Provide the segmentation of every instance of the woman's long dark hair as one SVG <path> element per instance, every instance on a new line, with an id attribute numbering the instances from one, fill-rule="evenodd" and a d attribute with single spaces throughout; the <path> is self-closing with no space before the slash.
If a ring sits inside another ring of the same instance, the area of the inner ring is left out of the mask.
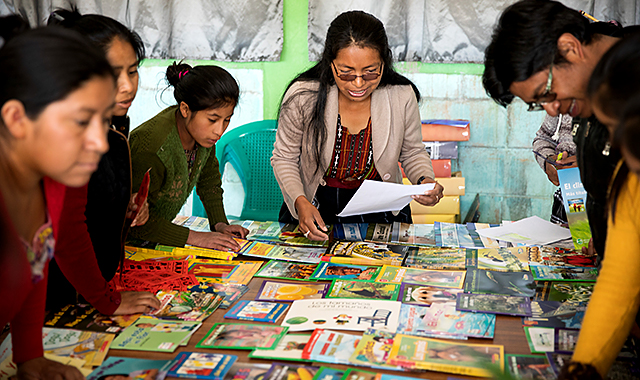
<path id="1" fill-rule="evenodd" d="M 324 118 L 329 87 L 335 84 L 331 65 L 340 50 L 353 46 L 372 48 L 378 52 L 384 65 L 383 71 L 379 86 L 394 85 L 411 85 L 419 102 L 420 94 L 416 86 L 407 78 L 396 72 L 393 68 L 392 54 L 390 50 L 386 33 L 382 22 L 372 15 L 361 11 L 350 11 L 341 14 L 333 20 L 328 29 L 323 53 L 320 61 L 310 69 L 300 74 L 288 85 L 287 90 L 296 82 L 305 81 L 313 81 L 319 84 L 318 89 L 311 91 L 315 96 L 315 101 L 311 110 L 301 110 L 304 119 L 303 123 L 306 128 L 305 143 L 313 147 L 313 158 L 316 163 L 316 171 L 320 170 L 322 153 L 326 144 L 327 136 Z M 293 97 L 282 103 L 280 109 L 293 106 Z"/>

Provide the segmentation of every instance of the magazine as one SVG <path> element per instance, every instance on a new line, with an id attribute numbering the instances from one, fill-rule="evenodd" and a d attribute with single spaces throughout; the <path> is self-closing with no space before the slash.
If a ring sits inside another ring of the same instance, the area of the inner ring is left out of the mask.
<path id="1" fill-rule="evenodd" d="M 397 300 L 399 289 L 399 284 L 383 283 L 373 281 L 351 280 L 346 280 L 334 279 L 328 292 L 324 298 L 341 298 L 364 299 Z"/>
<path id="2" fill-rule="evenodd" d="M 149 375 L 154 376 L 162 367 L 169 362 L 165 360 L 153 360 L 132 358 L 116 357 L 113 356 L 106 359 L 101 366 L 97 368 L 87 376 L 87 380 L 98 380 L 109 375 L 118 375 L 129 376 L 129 378 L 135 378 L 135 376 L 144 376 Z"/>
<path id="3" fill-rule="evenodd" d="M 549 301 L 531 301 L 532 316 L 523 318 L 523 325 L 527 326 L 572 328 L 577 329 L 581 328 L 581 324 L 587 307 L 587 302 L 579 302 L 575 303 L 571 302 Z"/>
<path id="4" fill-rule="evenodd" d="M 398 300 L 404 303 L 409 304 L 425 306 L 429 306 L 435 303 L 446 303 L 454 305 L 456 304 L 457 294 L 462 293 L 463 289 L 443 288 L 407 283 L 401 284 Z"/>
<path id="5" fill-rule="evenodd" d="M 372 265 L 339 264 L 330 262 L 321 262 L 309 279 L 318 280 L 349 279 L 360 280 L 371 280 L 375 279 L 380 269 L 380 266 Z"/>
<path id="6" fill-rule="evenodd" d="M 318 371 L 319 367 L 311 366 L 307 366 L 294 364 L 284 363 L 273 363 L 268 373 L 265 375 L 264 380 L 277 380 L 300 379 L 312 379 Z"/>
<path id="7" fill-rule="evenodd" d="M 326 293 L 330 285 L 325 283 L 291 283 L 268 281 L 264 281 L 257 293 L 255 301 L 268 301 L 291 302 L 296 300 L 309 299 L 321 299 Z"/>
<path id="8" fill-rule="evenodd" d="M 255 277 L 280 278 L 286 279 L 305 280 L 310 280 L 310 276 L 314 273 L 318 265 L 316 264 L 312 264 L 272 260 L 265 264 L 259 272 L 255 274 Z"/>
<path id="9" fill-rule="evenodd" d="M 314 330 L 318 328 L 342 330 L 363 331 L 368 328 L 373 327 L 391 332 L 396 332 L 401 303 L 396 301 L 357 299 L 309 299 L 305 300 L 294 301 L 284 319 L 283 326 L 288 326 L 291 331 L 301 331 Z"/>
<path id="10" fill-rule="evenodd" d="M 580 171 L 578 167 L 557 170 L 558 179 L 560 183 L 560 188 L 562 193 L 563 203 L 565 209 L 571 235 L 575 247 L 578 251 L 583 247 L 587 247 L 591 237 L 591 231 L 588 220 L 586 210 L 586 203 L 587 193 L 584 189 L 580 175 Z"/>
<path id="11" fill-rule="evenodd" d="M 554 281 L 581 281 L 585 282 L 590 281 L 594 282 L 597 280 L 598 272 L 598 268 L 582 267 L 549 266 L 541 265 L 531 265 L 531 271 L 536 281 L 541 281 L 545 280 Z"/>
<path id="12" fill-rule="evenodd" d="M 439 270 L 464 270 L 466 267 L 466 249 L 462 248 L 436 247 L 418 247 L 420 248 L 410 249 L 404 263 L 405 267 Z"/>
<path id="13" fill-rule="evenodd" d="M 330 247 L 327 254 L 321 260 L 337 263 L 364 265 L 382 265 L 386 264 L 393 265 L 402 265 L 404 259 L 408 253 L 409 247 L 405 246 L 366 242 L 353 242 L 335 241 Z"/>
<path id="14" fill-rule="evenodd" d="M 531 316 L 532 314 L 530 298 L 525 296 L 514 296 L 491 294 L 479 294 L 461 293 L 457 295 L 456 310 L 466 311 L 486 313 L 501 314 L 517 316 Z"/>
<path id="15" fill-rule="evenodd" d="M 311 338 L 311 334 L 287 333 L 280 341 L 274 349 L 254 349 L 249 355 L 250 358 L 281 360 L 306 361 L 302 356 L 304 348 Z"/>
<path id="16" fill-rule="evenodd" d="M 100 366 L 103 362 L 106 356 L 110 346 L 114 340 L 114 334 L 95 332 L 45 327 L 42 331 L 44 353 L 47 354 L 84 360 L 86 367 Z"/>
<path id="17" fill-rule="evenodd" d="M 150 314 L 157 318 L 171 320 L 180 320 L 201 322 L 214 312 L 223 300 L 223 297 L 211 293 L 197 292 L 161 291 L 155 295 L 161 302 L 161 308 Z"/>
<path id="18" fill-rule="evenodd" d="M 63 307 L 58 310 L 48 312 L 45 318 L 44 327 L 59 328 L 66 328 L 87 331 L 117 333 L 123 330 L 134 322 L 139 316 L 139 314 L 133 315 L 111 316 L 107 316 L 100 313 L 91 306 L 87 304 L 76 304 L 74 305 L 68 305 Z"/>
<path id="19" fill-rule="evenodd" d="M 205 336 L 196 346 L 198 348 L 214 348 L 237 349 L 245 349 L 250 350 L 258 348 L 274 349 L 279 342 L 287 332 L 288 328 L 279 326 L 252 324 L 230 323 L 216 323 Z"/>
<path id="20" fill-rule="evenodd" d="M 409 369 L 420 369 L 475 376 L 487 377 L 492 375 L 486 368 L 490 365 L 498 365 L 502 371 L 504 367 L 504 346 L 476 344 L 457 343 L 427 338 L 418 337 L 401 334 L 397 334 L 390 352 L 388 362 Z"/>
<path id="21" fill-rule="evenodd" d="M 360 336 L 341 333 L 333 331 L 321 329 L 316 329 L 313 333 L 302 354 L 302 358 L 316 362 L 343 364 L 350 364 L 349 359 L 355 351 L 355 349 L 360 340 Z"/>
<path id="22" fill-rule="evenodd" d="M 198 322 L 186 321 L 179 320 L 171 321 L 158 319 L 146 316 L 141 316 L 135 323 L 128 327 L 114 339 L 111 347 L 115 349 L 149 351 L 174 352 L 183 341 L 187 341 L 191 336 L 202 324 Z"/>
<path id="23" fill-rule="evenodd" d="M 453 288 L 461 288 L 464 283 L 466 271 L 431 270 L 384 265 L 376 278 L 376 282 L 391 283 L 395 283 L 399 284 L 404 282 L 429 286 Z"/>
<path id="24" fill-rule="evenodd" d="M 388 357 L 396 335 L 395 333 L 369 328 L 363 333 L 362 337 L 350 359 L 352 364 L 377 368 L 396 370 L 400 369 L 396 366 L 388 364 Z"/>
<path id="25" fill-rule="evenodd" d="M 241 300 L 223 316 L 224 318 L 254 321 L 261 322 L 274 323 L 283 314 L 288 305 L 284 304 L 271 302 L 253 301 Z"/>
<path id="26" fill-rule="evenodd" d="M 237 360 L 237 356 L 214 353 L 188 352 L 180 352 L 173 361 L 171 366 L 168 371 L 167 376 L 182 378 L 208 379 L 215 380 L 222 380 L 226 374 Z"/>
<path id="27" fill-rule="evenodd" d="M 520 379 L 541 380 L 555 380 L 556 376 L 549 362 L 545 356 L 539 355 L 520 355 L 506 354 L 506 361 L 509 372 Z"/>
<path id="28" fill-rule="evenodd" d="M 474 269 L 468 269 L 464 288 L 466 293 L 485 293 L 532 297 L 535 293 L 536 284 L 530 272 L 502 272 Z"/>

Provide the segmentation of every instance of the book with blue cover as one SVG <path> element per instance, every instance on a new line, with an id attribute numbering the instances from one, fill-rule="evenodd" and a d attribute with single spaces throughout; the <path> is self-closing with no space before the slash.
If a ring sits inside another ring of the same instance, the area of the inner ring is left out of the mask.
<path id="1" fill-rule="evenodd" d="M 120 375 L 132 378 L 139 375 L 155 375 L 162 367 L 168 363 L 168 360 L 153 360 L 132 358 L 116 357 L 109 357 L 97 368 L 87 376 L 87 380 L 98 380 L 110 375 L 113 376 Z"/>
<path id="2" fill-rule="evenodd" d="M 273 323 L 285 312 L 287 305 L 273 302 L 253 301 L 241 300 L 225 314 L 223 318 L 244 320 Z"/>
<path id="3" fill-rule="evenodd" d="M 179 352 L 168 371 L 167 376 L 174 377 L 199 379 L 222 380 L 226 374 L 230 369 L 237 359 L 238 356 L 213 353 L 191 352 Z"/>
<path id="4" fill-rule="evenodd" d="M 591 232 L 588 221 L 586 211 L 586 200 L 587 194 L 581 181 L 579 168 L 576 167 L 559 170 L 557 172 L 563 199 L 563 204 L 565 209 L 570 230 L 575 249 L 579 250 L 583 247 L 588 247 L 589 240 L 591 239 Z"/>

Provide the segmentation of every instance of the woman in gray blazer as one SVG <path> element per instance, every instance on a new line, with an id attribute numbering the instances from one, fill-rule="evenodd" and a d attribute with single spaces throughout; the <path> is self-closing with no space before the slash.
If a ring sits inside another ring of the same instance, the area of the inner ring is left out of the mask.
<path id="1" fill-rule="evenodd" d="M 371 223 L 412 222 L 409 205 L 398 213 L 375 213 L 344 218 L 335 216 L 344 208 L 364 179 L 401 183 L 403 178 L 397 162 L 400 162 L 409 180 L 415 184 L 434 182 L 434 174 L 429 155 L 422 144 L 420 115 L 418 109 L 419 91 L 411 81 L 393 70 L 392 58 L 383 24 L 373 16 L 361 11 L 350 11 L 339 15 L 329 27 L 321 60 L 312 68 L 296 77 L 289 86 L 283 98 L 280 110 L 277 135 L 271 162 L 285 201 L 280 214 L 280 221 L 290 223 L 299 221 L 300 229 L 310 239 L 327 240 L 325 223 L 345 223 L 364 222 Z M 420 203 L 429 206 L 436 205 L 442 196 L 443 187 L 436 183 L 435 189 L 413 198 Z"/>

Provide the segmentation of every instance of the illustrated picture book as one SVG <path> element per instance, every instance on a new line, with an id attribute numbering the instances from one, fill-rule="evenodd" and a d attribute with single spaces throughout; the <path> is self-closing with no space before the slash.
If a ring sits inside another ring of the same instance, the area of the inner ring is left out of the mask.
<path id="1" fill-rule="evenodd" d="M 531 297 L 535 294 L 536 284 L 531 273 L 527 271 L 525 272 L 502 272 L 474 269 L 468 269 L 464 288 L 466 293 L 484 293 L 499 294 Z"/>
<path id="2" fill-rule="evenodd" d="M 313 379 L 315 375 L 318 371 L 320 367 L 286 363 L 273 363 L 267 374 L 265 375 L 264 380 L 294 380 Z"/>
<path id="3" fill-rule="evenodd" d="M 464 282 L 466 271 L 434 270 L 423 269 L 384 265 L 376 278 L 376 282 L 393 283 L 405 283 L 419 284 L 427 286 L 432 286 L 454 288 L 462 288 Z"/>
<path id="4" fill-rule="evenodd" d="M 100 313 L 90 305 L 86 304 L 76 304 L 74 305 L 67 305 L 57 310 L 48 312 L 45 318 L 44 326 L 54 328 L 65 328 L 86 331 L 117 333 L 123 330 L 137 319 L 139 315 L 106 316 Z"/>
<path id="5" fill-rule="evenodd" d="M 543 380 L 555 380 L 557 377 L 545 355 L 520 355 L 506 354 L 506 361 L 507 367 L 510 373 L 520 379 Z"/>
<path id="6" fill-rule="evenodd" d="M 460 311 L 458 311 L 454 305 L 436 304 L 428 308 L 416 330 L 416 335 L 442 338 L 459 339 L 466 339 L 467 337 L 478 338 L 486 338 L 493 339 L 495 329 L 496 317 L 494 314 Z"/>
<path id="7" fill-rule="evenodd" d="M 587 306 L 587 302 L 579 302 L 575 303 L 571 302 L 551 301 L 531 301 L 532 316 L 523 318 L 523 325 L 527 326 L 571 328 L 580 329 Z"/>
<path id="8" fill-rule="evenodd" d="M 304 348 L 311 338 L 311 334 L 303 333 L 305 334 L 297 333 L 287 333 L 280 341 L 274 349 L 255 349 L 249 354 L 249 358 L 267 359 L 276 360 L 307 361 L 302 356 Z"/>
<path id="9" fill-rule="evenodd" d="M 386 264 L 391 265 L 402 265 L 409 249 L 407 246 L 367 242 L 354 242 L 334 241 L 327 253 L 321 260 L 338 263 L 365 265 L 371 265 L 373 264 L 382 265 Z"/>
<path id="10" fill-rule="evenodd" d="M 397 300 L 400 285 L 396 284 L 371 281 L 353 280 L 346 280 L 334 279 L 329 290 L 324 298 L 345 298 L 362 299 Z"/>
<path id="11" fill-rule="evenodd" d="M 424 269 L 443 270 L 464 270 L 466 267 L 466 249 L 462 248 L 436 247 L 420 247 L 416 249 L 410 249 L 403 265 L 407 267 Z"/>
<path id="12" fill-rule="evenodd" d="M 388 357 L 396 335 L 394 332 L 384 331 L 373 328 L 365 330 L 355 350 L 350 359 L 351 364 L 376 368 L 381 368 L 393 370 L 399 370 L 398 366 L 388 364 Z"/>
<path id="13" fill-rule="evenodd" d="M 115 376 L 115 375 L 128 376 L 131 378 L 136 378 L 136 376 L 155 376 L 161 368 L 168 363 L 166 360 L 153 360 L 132 358 L 116 357 L 113 356 L 106 359 L 101 366 L 97 368 L 87 376 L 87 380 L 98 380 L 110 375 Z"/>
<path id="14" fill-rule="evenodd" d="M 249 289 L 247 285 L 239 284 L 227 284 L 207 283 L 192 286 L 187 290 L 191 292 L 201 292 L 214 294 L 223 297 L 223 298 L 219 306 L 220 309 L 227 309 L 236 301 L 240 299 Z"/>
<path id="15" fill-rule="evenodd" d="M 321 262 L 313 273 L 310 278 L 314 280 L 352 279 L 355 280 L 371 280 L 375 279 L 381 267 L 374 265 L 364 265 L 342 264 L 327 262 Z"/>
<path id="16" fill-rule="evenodd" d="M 147 351 L 170 352 L 175 351 L 182 342 L 187 341 L 190 337 L 202 324 L 198 322 L 186 321 L 178 320 L 174 321 L 158 319 L 146 316 L 142 316 L 134 323 L 128 327 L 115 338 L 112 344 L 112 348 L 117 349 Z"/>
<path id="17" fill-rule="evenodd" d="M 109 333 L 82 331 L 69 329 L 49 328 L 45 327 L 42 331 L 44 353 L 64 357 L 69 357 L 84 360 L 86 367 L 98 366 L 102 364 L 114 339 L 114 335 Z"/>
<path id="18" fill-rule="evenodd" d="M 456 310 L 475 312 L 499 314 L 518 316 L 531 316 L 532 314 L 530 298 L 525 296 L 514 296 L 491 294 L 481 294 L 461 293 L 457 295 Z"/>
<path id="19" fill-rule="evenodd" d="M 261 364 L 249 363 L 235 362 L 224 378 L 224 380 L 264 380 L 264 377 L 271 367 L 271 364 Z"/>
<path id="20" fill-rule="evenodd" d="M 302 356 L 305 359 L 317 362 L 341 364 L 350 364 L 349 359 L 352 355 L 361 338 L 359 335 L 347 334 L 329 330 L 321 329 L 316 329 L 304 349 Z"/>
<path id="21" fill-rule="evenodd" d="M 261 266 L 263 262 L 255 261 L 233 261 L 211 260 L 202 260 L 190 264 L 189 272 L 197 277 L 200 282 L 228 284 L 229 283 L 247 285 L 251 279 Z"/>
<path id="22" fill-rule="evenodd" d="M 281 261 L 275 260 L 271 260 L 263 266 L 261 270 L 255 274 L 255 277 L 277 278 L 301 280 L 310 280 L 310 276 L 314 273 L 318 265 L 314 264 Z"/>
<path id="23" fill-rule="evenodd" d="M 324 297 L 330 286 L 328 283 L 292 283 L 269 281 L 264 281 L 257 293 L 255 301 L 267 301 L 290 302 L 297 300 L 310 299 L 319 299 Z"/>
<path id="24" fill-rule="evenodd" d="M 288 305 L 279 303 L 260 301 L 253 301 L 241 300 L 228 311 L 223 318 L 262 322 L 273 323 L 284 313 Z"/>
<path id="25" fill-rule="evenodd" d="M 214 353 L 192 352 L 180 352 L 173 361 L 171 366 L 168 371 L 167 376 L 171 377 L 203 379 L 218 380 L 222 380 L 226 374 L 237 360 L 237 356 Z"/>
<path id="26" fill-rule="evenodd" d="M 463 289 L 458 289 L 437 287 L 408 283 L 401 284 L 398 300 L 404 303 L 425 306 L 429 306 L 435 303 L 446 303 L 454 305 L 456 304 L 457 294 L 462 293 Z"/>
<path id="27" fill-rule="evenodd" d="M 160 291 L 155 295 L 161 302 L 161 308 L 151 313 L 154 316 L 160 319 L 194 321 L 201 322 L 215 311 L 224 298 L 215 294 L 203 292 Z"/>
<path id="28" fill-rule="evenodd" d="M 232 323 L 216 323 L 205 336 L 196 346 L 198 348 L 215 348 L 238 349 L 245 349 L 250 350 L 258 348 L 265 348 L 270 349 L 274 348 L 287 332 L 288 328 L 280 326 L 252 324 Z"/>
<path id="29" fill-rule="evenodd" d="M 542 281 L 546 280 L 551 281 L 581 281 L 585 282 L 590 281 L 594 282 L 597 280 L 598 272 L 598 268 L 582 267 L 547 266 L 543 265 L 531 265 L 530 268 L 536 281 Z"/>

